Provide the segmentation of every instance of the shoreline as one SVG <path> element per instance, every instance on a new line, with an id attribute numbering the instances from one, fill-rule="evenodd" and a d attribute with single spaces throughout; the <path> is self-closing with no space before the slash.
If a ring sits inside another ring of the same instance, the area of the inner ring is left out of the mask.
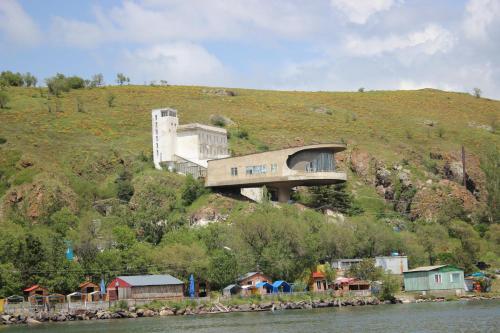
<path id="1" fill-rule="evenodd" d="M 38 325 L 44 323 L 49 323 L 73 321 L 101 320 L 118 319 L 127 319 L 155 317 L 201 315 L 208 315 L 228 313 L 247 312 L 258 312 L 323 308 L 334 307 L 342 307 L 363 306 L 387 304 L 402 304 L 432 302 L 447 302 L 463 300 L 470 301 L 492 300 L 500 299 L 500 296 L 494 296 L 488 297 L 471 295 L 473 296 L 465 296 L 450 300 L 443 297 L 409 300 L 395 299 L 392 301 L 381 301 L 375 297 L 360 297 L 344 299 L 326 297 L 315 300 L 287 301 L 276 300 L 264 301 L 259 304 L 255 303 L 246 303 L 235 305 L 224 305 L 218 302 L 189 306 L 178 308 L 166 305 L 155 309 L 148 307 L 148 305 L 141 307 L 130 307 L 126 309 L 102 310 L 88 310 L 82 309 L 69 312 L 63 311 L 52 313 L 41 311 L 31 315 L 21 314 L 0 314 L 0 323 L 2 326 L 13 325 Z"/>

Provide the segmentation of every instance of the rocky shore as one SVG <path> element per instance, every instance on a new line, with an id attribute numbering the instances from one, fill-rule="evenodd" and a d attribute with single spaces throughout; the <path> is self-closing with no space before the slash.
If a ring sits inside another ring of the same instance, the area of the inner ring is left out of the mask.
<path id="1" fill-rule="evenodd" d="M 376 297 L 365 297 L 367 298 L 305 300 L 296 302 L 284 301 L 273 301 L 249 304 L 247 303 L 236 305 L 224 305 L 220 303 L 202 304 L 194 307 L 188 306 L 184 308 L 179 308 L 168 306 L 163 306 L 157 309 L 153 309 L 146 307 L 131 307 L 127 309 L 105 310 L 78 310 L 71 312 L 63 311 L 55 313 L 51 313 L 42 311 L 29 316 L 24 314 L 5 314 L 0 316 L 0 324 L 6 325 L 19 324 L 37 325 L 46 322 L 57 322 L 91 320 L 102 320 L 145 317 L 166 316 L 179 316 L 194 315 L 215 314 L 235 312 L 246 312 L 269 311 L 322 308 L 333 307 L 357 306 L 404 303 L 410 303 L 399 300 L 381 302 Z M 419 299 L 411 302 L 443 302 L 447 300 L 443 298 L 438 298 L 434 299 Z M 491 299 L 496 297 L 489 298 L 473 296 L 462 299 L 473 300 Z"/>

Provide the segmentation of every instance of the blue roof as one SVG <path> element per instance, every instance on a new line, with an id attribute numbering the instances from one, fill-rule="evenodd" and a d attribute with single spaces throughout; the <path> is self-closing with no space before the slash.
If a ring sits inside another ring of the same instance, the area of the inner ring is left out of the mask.
<path id="1" fill-rule="evenodd" d="M 183 282 L 176 278 L 170 275 L 167 274 L 163 275 L 148 275 L 126 276 L 119 276 L 120 279 L 126 282 L 132 286 L 148 286 L 171 285 L 175 285 L 184 284 Z"/>
<path id="2" fill-rule="evenodd" d="M 267 282 L 260 282 L 256 284 L 256 287 L 259 288 L 263 287 L 272 288 L 273 286 L 273 285 Z"/>
<path id="3" fill-rule="evenodd" d="M 278 292 L 280 287 L 282 287 L 282 291 L 285 292 L 291 292 L 291 286 L 286 281 L 282 280 L 277 280 L 279 281 L 276 281 L 272 284 L 273 288 L 273 293 L 277 293 Z"/>
<path id="4" fill-rule="evenodd" d="M 279 287 L 284 284 L 288 285 L 288 283 L 286 281 L 282 280 L 279 280 L 275 281 L 272 285 L 272 286 L 277 288 L 278 287 Z"/>

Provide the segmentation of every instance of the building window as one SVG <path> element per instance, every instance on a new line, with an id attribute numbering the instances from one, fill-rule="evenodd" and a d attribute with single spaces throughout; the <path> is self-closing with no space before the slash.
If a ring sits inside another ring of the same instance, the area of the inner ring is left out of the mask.
<path id="1" fill-rule="evenodd" d="M 434 275 L 435 283 L 439 284 L 442 283 L 442 278 L 441 274 L 436 274 Z"/>
<path id="2" fill-rule="evenodd" d="M 452 273 L 450 276 L 450 282 L 459 282 L 460 280 L 460 274 L 458 273 Z"/>
<path id="3" fill-rule="evenodd" d="M 330 172 L 335 171 L 335 166 L 334 155 L 331 153 L 320 153 L 315 159 L 306 164 L 305 171 L 308 172 Z"/>
<path id="4" fill-rule="evenodd" d="M 321 290 L 321 281 L 316 281 L 316 286 L 318 290 Z"/>
<path id="5" fill-rule="evenodd" d="M 246 169 L 246 174 L 248 175 L 252 175 L 253 173 L 253 167 L 249 166 L 247 166 Z"/>
<path id="6" fill-rule="evenodd" d="M 271 173 L 276 173 L 277 171 L 277 165 L 278 164 L 274 163 L 272 164 L 271 165 Z"/>
<path id="7" fill-rule="evenodd" d="M 155 115 L 155 122 L 157 119 L 157 115 Z"/>
<path id="8" fill-rule="evenodd" d="M 168 111 L 161 111 L 161 117 L 165 117 L 168 116 Z"/>
<path id="9" fill-rule="evenodd" d="M 236 167 L 232 167 L 231 170 L 231 176 L 237 176 L 238 174 L 238 168 Z"/>

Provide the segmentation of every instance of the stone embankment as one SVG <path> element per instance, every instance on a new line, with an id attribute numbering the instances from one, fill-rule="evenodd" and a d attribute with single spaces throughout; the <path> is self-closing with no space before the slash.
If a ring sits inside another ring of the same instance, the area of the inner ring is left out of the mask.
<path id="1" fill-rule="evenodd" d="M 381 303 L 378 299 L 374 297 L 364 298 L 345 300 L 333 299 L 335 300 L 320 300 L 308 301 L 286 302 L 274 301 L 255 304 L 224 305 L 220 303 L 205 304 L 201 304 L 195 307 L 176 308 L 174 307 L 164 306 L 158 309 L 139 308 L 131 307 L 126 310 L 118 309 L 113 311 L 105 310 L 79 310 L 71 312 L 63 311 L 57 313 L 39 312 L 29 316 L 21 314 L 7 315 L 7 314 L 0 316 L 0 324 L 8 325 L 11 324 L 27 324 L 32 325 L 39 324 L 43 322 L 57 322 L 87 320 L 98 320 L 128 318 L 164 316 L 198 315 L 237 312 L 246 312 L 269 311 L 293 309 L 305 309 L 348 306 L 376 305 Z"/>

